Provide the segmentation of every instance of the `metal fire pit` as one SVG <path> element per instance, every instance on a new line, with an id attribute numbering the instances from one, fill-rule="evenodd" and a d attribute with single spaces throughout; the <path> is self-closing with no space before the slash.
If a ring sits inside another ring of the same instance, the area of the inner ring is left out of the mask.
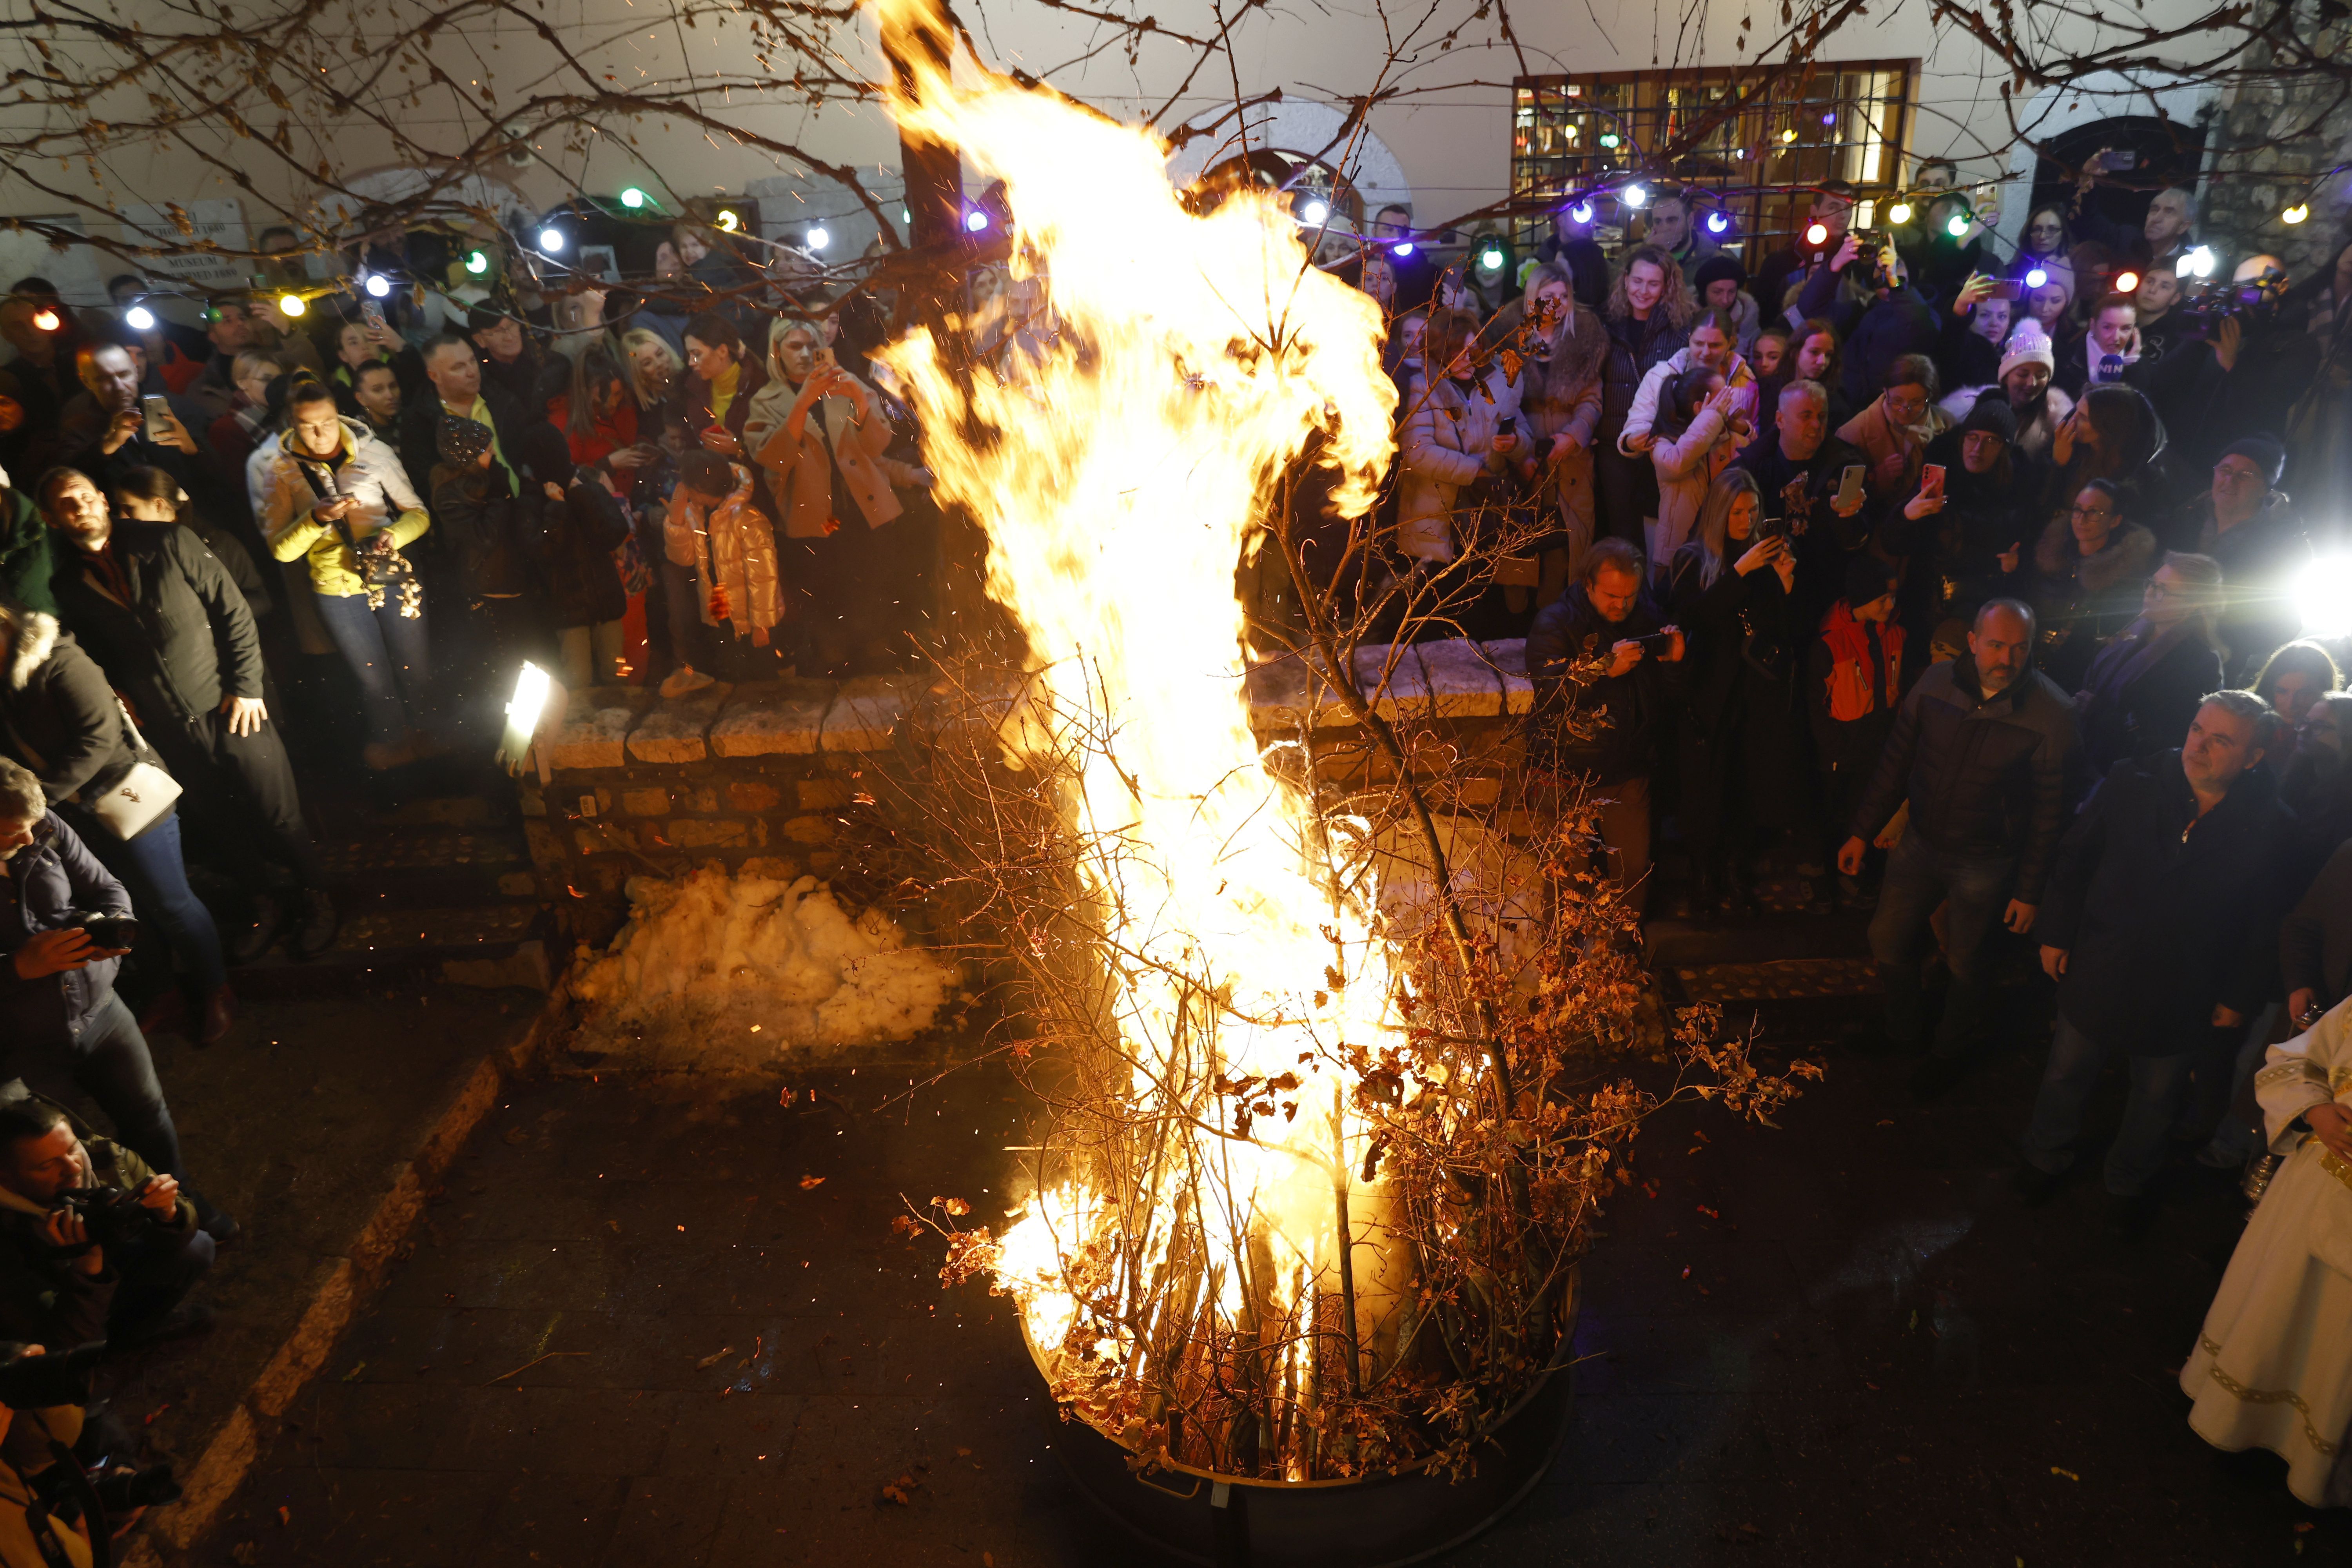
<path id="1" fill-rule="evenodd" d="M 1566 1289 L 1562 1330 L 1553 1364 L 1501 1416 L 1475 1452 L 1476 1473 L 1455 1482 L 1415 1468 L 1368 1479 L 1288 1482 L 1226 1476 L 1182 1468 L 1137 1473 L 1128 1468 L 1129 1450 L 1081 1421 L 1055 1421 L 1052 1447 L 1072 1481 L 1117 1524 L 1169 1562 L 1204 1568 L 1395 1568 L 1425 1561 L 1484 1532 L 1517 1505 L 1543 1478 L 1558 1450 L 1572 1406 L 1572 1372 L 1569 1365 L 1580 1280 L 1572 1275 Z"/>

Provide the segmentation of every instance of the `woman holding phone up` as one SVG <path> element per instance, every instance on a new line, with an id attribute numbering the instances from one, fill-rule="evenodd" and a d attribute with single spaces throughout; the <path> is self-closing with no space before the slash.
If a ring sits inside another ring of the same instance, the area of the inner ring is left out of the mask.
<path id="1" fill-rule="evenodd" d="M 1674 554 L 1667 579 L 1670 613 L 1690 639 L 1685 677 L 1687 705 L 1680 733 L 1681 821 L 1694 863 L 1693 913 L 1713 912 L 1720 897 L 1738 911 L 1753 912 L 1750 859 L 1784 831 L 1801 826 L 1806 817 L 1807 779 L 1795 666 L 1803 641 L 1794 603 L 1797 563 L 1782 523 L 1767 523 L 1763 495 L 1750 473 L 1730 468 L 1707 485 L 1693 538 Z"/>

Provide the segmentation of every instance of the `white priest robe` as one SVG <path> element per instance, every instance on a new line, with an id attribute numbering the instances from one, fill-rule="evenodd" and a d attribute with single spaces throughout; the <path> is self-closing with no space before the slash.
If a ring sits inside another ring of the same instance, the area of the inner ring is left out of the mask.
<path id="1" fill-rule="evenodd" d="M 2193 1404 L 2189 1424 L 2207 1442 L 2228 1451 L 2266 1447 L 2287 1460 L 2290 1491 L 2312 1506 L 2352 1507 L 2352 1462 L 2347 1459 L 2347 1429 L 2352 1429 L 2352 1167 L 2293 1122 L 2312 1107 L 2333 1100 L 2352 1104 L 2352 1000 L 2332 1009 L 2307 1033 L 2270 1047 L 2255 1083 L 2272 1152 L 2285 1155 L 2236 1248 L 2180 1379 Z"/>

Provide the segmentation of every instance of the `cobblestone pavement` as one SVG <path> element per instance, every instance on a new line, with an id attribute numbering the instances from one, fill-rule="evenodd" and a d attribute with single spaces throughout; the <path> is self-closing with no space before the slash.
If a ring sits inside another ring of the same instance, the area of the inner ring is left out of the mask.
<path id="1" fill-rule="evenodd" d="M 695 1080 L 561 1079 L 518 1089 L 453 1173 L 414 1254 L 275 1436 L 224 1526 L 185 1563 L 685 1567 L 690 1564 L 1125 1564 L 1140 1559 L 1073 1494 L 1055 1465 L 1054 1426 L 1003 1301 L 936 1284 L 936 1257 L 890 1234 L 899 1203 L 956 1194 L 992 1216 L 1022 1127 L 1018 1093 L 1001 1072 L 974 1068 L 910 1091 L 922 1068 L 872 1063 L 793 1077 L 797 1097 Z M 2137 1247 L 2107 1239 L 2095 1179 L 2029 1213 L 2007 1191 L 2010 1147 L 2039 1069 L 2041 1034 L 2021 1020 L 1986 1071 L 1930 1109 L 1902 1089 L 1909 1063 L 1846 1058 L 1772 1131 L 1703 1109 L 1673 1112 L 1646 1136 L 1638 1193 L 1615 1199 L 1586 1277 L 1575 1411 L 1550 1477 L 1500 1527 L 1444 1560 L 1453 1568 L 1577 1563 L 2251 1564 L 2352 1562 L 2352 1527 L 2292 1502 L 2270 1458 L 2218 1456 L 2189 1432 L 2174 1376 L 2238 1228 L 2226 1184 L 2181 1169 L 2158 1230 Z M 1772 1004 L 1767 1035 L 1794 1047 L 1827 1035 L 1855 1003 Z"/>

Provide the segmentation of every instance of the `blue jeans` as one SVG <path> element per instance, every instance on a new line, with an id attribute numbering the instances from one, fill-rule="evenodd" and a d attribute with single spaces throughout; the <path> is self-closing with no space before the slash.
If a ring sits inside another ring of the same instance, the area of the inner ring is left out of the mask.
<path id="1" fill-rule="evenodd" d="M 2161 1057 L 2134 1056 L 2129 1058 L 2129 1086 L 2123 1120 L 2105 1160 L 2105 1183 L 2111 1194 L 2134 1197 L 2143 1193 L 2163 1166 L 2166 1141 L 2194 1055 L 2193 1051 Z M 2053 1175 L 2066 1170 L 2074 1157 L 2071 1145 L 2080 1130 L 2084 1107 L 2095 1088 L 2106 1050 L 2071 1024 L 2062 1014 L 2058 1018 L 2050 1053 L 2030 1123 L 2021 1144 L 2025 1158 L 2034 1168 Z"/>
<path id="2" fill-rule="evenodd" d="M 179 816 L 176 809 L 135 839 L 124 842 L 86 813 L 75 811 L 68 818 L 95 856 L 129 889 L 137 917 L 159 928 L 186 984 L 195 988 L 199 996 L 207 997 L 228 981 L 220 942 L 211 913 L 189 887 L 184 859 Z"/>
<path id="3" fill-rule="evenodd" d="M 69 1053 L 69 1071 L 74 1084 L 107 1114 L 116 1141 L 141 1156 L 155 1170 L 176 1176 L 183 1175 L 180 1142 L 145 1040 L 127 1005 L 111 992 L 86 1021 Z"/>
<path id="4" fill-rule="evenodd" d="M 1919 977 L 1919 956 L 1936 907 L 1948 901 L 1946 940 L 1950 983 L 1944 1012 L 1933 1038 L 1933 1055 L 1950 1058 L 1966 1053 L 1981 1027 L 1985 991 L 1981 974 L 1983 950 L 2011 898 L 2014 857 L 1949 854 L 1929 847 L 1915 828 L 1906 831 L 1889 856 L 1876 910 L 1868 931 L 1872 954 L 1886 993 L 1886 1033 L 1896 1047 L 1916 1048 L 1927 1042 L 1926 999 Z"/>
<path id="5" fill-rule="evenodd" d="M 359 681 L 370 742 L 388 746 L 399 744 L 414 721 L 428 713 L 431 672 L 425 616 L 410 618 L 400 615 L 396 596 L 387 593 L 383 607 L 371 612 L 364 594 L 339 597 L 318 593 L 313 598 L 323 626 Z"/>

